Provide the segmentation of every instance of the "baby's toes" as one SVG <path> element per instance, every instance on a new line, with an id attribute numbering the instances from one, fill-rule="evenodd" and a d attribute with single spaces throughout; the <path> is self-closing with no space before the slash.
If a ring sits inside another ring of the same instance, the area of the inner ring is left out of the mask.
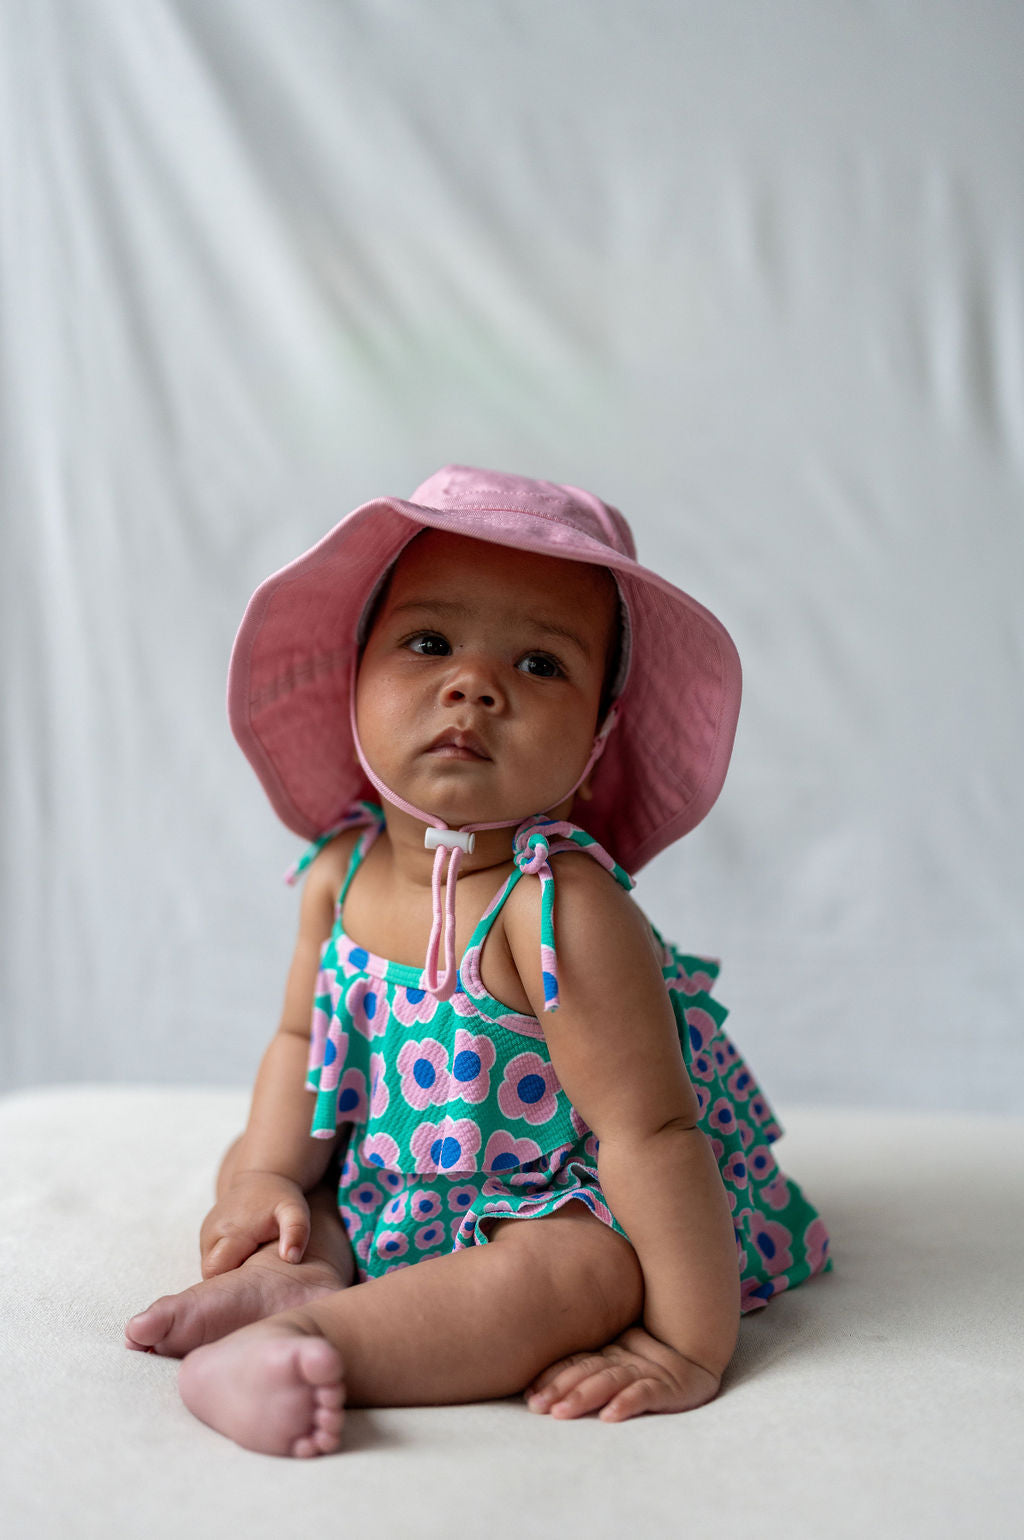
<path id="1" fill-rule="evenodd" d="M 303 1340 L 298 1347 L 297 1364 L 301 1377 L 316 1391 L 316 1405 L 340 1406 L 343 1400 L 341 1358 L 337 1350 L 324 1338 L 310 1337 Z"/>
<path id="2" fill-rule="evenodd" d="M 315 1407 L 313 1419 L 313 1437 L 320 1445 L 322 1451 L 327 1453 L 327 1445 L 332 1450 L 338 1447 L 344 1419 L 344 1413 L 340 1399 L 340 1392 L 337 1387 L 332 1387 L 336 1398 L 330 1401 L 322 1402 Z"/>

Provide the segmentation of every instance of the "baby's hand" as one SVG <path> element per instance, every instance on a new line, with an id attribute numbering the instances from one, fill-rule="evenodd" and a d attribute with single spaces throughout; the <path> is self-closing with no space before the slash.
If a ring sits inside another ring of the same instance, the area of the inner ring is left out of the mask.
<path id="1" fill-rule="evenodd" d="M 298 1263 L 304 1254 L 310 1231 L 309 1207 L 302 1189 L 291 1179 L 269 1172 L 240 1172 L 233 1178 L 230 1186 L 206 1217 L 201 1228 L 200 1241 L 203 1277 L 208 1278 L 237 1268 L 261 1246 L 278 1237 L 281 1260 Z"/>
<path id="2" fill-rule="evenodd" d="M 530 1410 L 568 1419 L 598 1411 L 602 1421 L 619 1421 L 647 1413 L 670 1413 L 691 1410 L 711 1400 L 719 1390 L 720 1378 L 668 1347 L 639 1326 L 633 1326 L 599 1352 L 573 1354 L 548 1367 L 524 1392 Z"/>

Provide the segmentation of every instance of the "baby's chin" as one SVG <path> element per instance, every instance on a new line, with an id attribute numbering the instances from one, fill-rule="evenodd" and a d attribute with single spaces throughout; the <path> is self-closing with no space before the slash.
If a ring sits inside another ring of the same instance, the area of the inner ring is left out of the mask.
<path id="1" fill-rule="evenodd" d="M 420 783 L 414 792 L 404 791 L 400 794 L 413 806 L 439 819 L 451 829 L 490 824 L 512 829 L 534 816 L 554 816 L 545 805 L 551 806 L 550 797 L 558 794 L 539 791 L 536 802 L 524 799 L 521 791 L 517 797 L 488 794 L 486 788 L 470 784 L 473 779 L 482 780 L 487 775 L 475 775 L 477 767 L 466 761 L 441 761 L 441 763 L 425 783 Z M 572 804 L 572 798 L 557 804 L 558 816 L 565 816 Z"/>

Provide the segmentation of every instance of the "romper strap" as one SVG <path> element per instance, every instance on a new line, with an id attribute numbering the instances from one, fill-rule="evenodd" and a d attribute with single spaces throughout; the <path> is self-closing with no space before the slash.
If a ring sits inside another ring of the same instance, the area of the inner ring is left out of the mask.
<path id="1" fill-rule="evenodd" d="M 349 805 L 339 821 L 313 841 L 284 874 L 284 881 L 291 886 L 305 872 L 322 849 L 340 834 L 354 828 L 376 825 L 380 826 L 383 822 L 383 813 L 380 807 L 370 802 L 360 801 Z M 354 874 L 355 866 L 352 862 L 346 880 L 346 887 Z"/>
<path id="2" fill-rule="evenodd" d="M 514 837 L 513 857 L 517 870 L 510 882 L 514 883 L 520 875 L 537 875 L 541 884 L 541 961 L 545 1011 L 555 1011 L 559 1004 L 554 923 L 554 880 L 549 857 L 564 851 L 576 849 L 583 850 L 605 868 L 626 891 L 633 889 L 634 881 L 595 839 L 577 826 L 565 821 L 530 818 L 518 827 Z"/>

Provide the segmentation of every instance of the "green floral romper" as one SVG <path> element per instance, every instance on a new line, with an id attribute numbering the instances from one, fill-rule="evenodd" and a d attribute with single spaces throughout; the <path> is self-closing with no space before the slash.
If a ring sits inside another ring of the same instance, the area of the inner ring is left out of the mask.
<path id="1" fill-rule="evenodd" d="M 551 856 L 568 849 L 587 850 L 628 890 L 633 882 L 591 837 L 573 825 L 532 818 L 515 831 L 515 868 L 482 917 L 465 952 L 455 993 L 445 1003 L 422 988 L 420 970 L 376 956 L 347 938 L 341 921 L 347 890 L 384 822 L 379 806 L 359 803 L 296 864 L 295 877 L 341 829 L 367 824 L 354 849 L 336 907 L 334 929 L 324 945 L 314 1004 L 308 1085 L 316 1094 L 312 1135 L 333 1138 L 339 1125 L 352 1125 L 339 1183 L 339 1210 L 364 1280 L 426 1258 L 488 1242 L 488 1226 L 497 1219 L 541 1217 L 576 1199 L 623 1235 L 600 1190 L 596 1139 L 558 1082 L 538 1019 L 512 1011 L 487 993 L 478 971 L 482 946 L 506 899 L 526 872 L 542 882 L 542 961 L 547 1009 L 558 1007 Z M 682 1052 L 700 1104 L 700 1125 L 709 1139 L 732 1207 L 745 1312 L 830 1266 L 826 1226 L 797 1186 L 778 1169 L 771 1146 L 781 1133 L 772 1109 L 723 1027 L 727 1011 L 710 996 L 718 964 L 678 952 L 660 939 L 664 982 L 676 1017 Z"/>

